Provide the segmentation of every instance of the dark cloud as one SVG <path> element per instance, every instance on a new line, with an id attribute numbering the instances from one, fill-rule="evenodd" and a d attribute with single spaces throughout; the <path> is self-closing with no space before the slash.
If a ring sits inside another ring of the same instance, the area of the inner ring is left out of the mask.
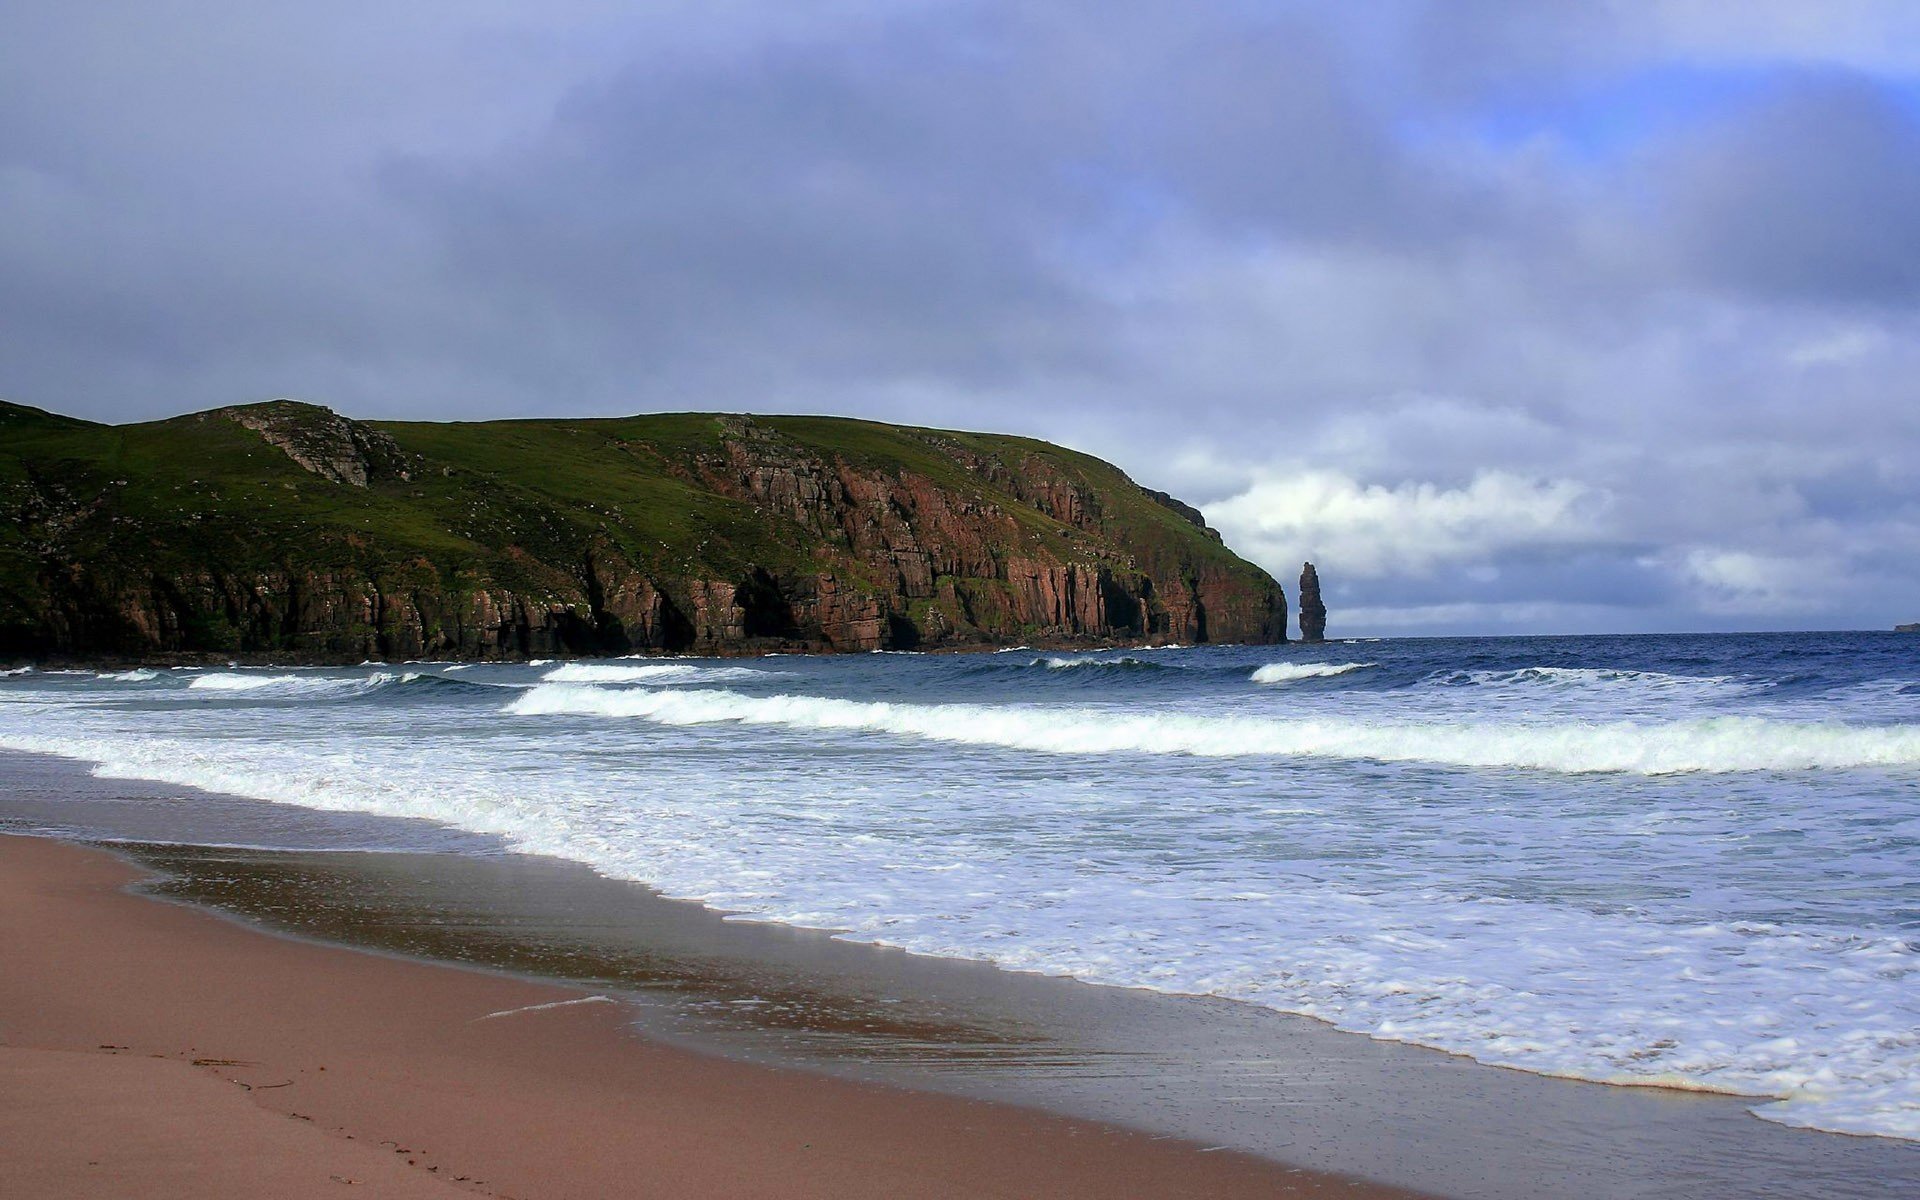
<path id="1" fill-rule="evenodd" d="M 736 389 L 771 388 L 782 374 L 834 381 L 920 374 L 956 381 L 1011 380 L 1086 345 L 1082 294 L 1049 260 L 1047 236 L 1075 206 L 1047 157 L 1066 141 L 1039 143 L 1019 101 L 991 66 L 946 53 L 942 44 L 882 36 L 827 52 L 780 46 L 722 65 L 635 67 L 569 98 L 540 137 L 474 165 L 411 159 L 387 170 L 388 186 L 435 235 L 437 266 L 451 281 L 554 313 L 604 354 Z"/>
<path id="2" fill-rule="evenodd" d="M 1787 82 L 1744 111 L 1660 149 L 1651 168 L 1662 252 L 1706 281 L 1744 295 L 1778 296 L 1787 299 L 1905 306 L 1920 298 L 1920 119 L 1886 90 L 1860 78 L 1825 77 Z"/>

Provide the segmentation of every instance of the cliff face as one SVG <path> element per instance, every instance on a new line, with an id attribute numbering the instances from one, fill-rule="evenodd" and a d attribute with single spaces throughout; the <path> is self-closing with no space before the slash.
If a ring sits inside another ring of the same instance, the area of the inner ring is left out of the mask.
<path id="1" fill-rule="evenodd" d="M 718 653 L 1132 642 L 1285 641 L 1286 599 L 1271 577 L 1227 551 L 1190 505 L 1140 488 L 1107 463 L 1036 441 L 828 419 L 675 414 L 615 420 L 437 424 L 356 422 L 312 406 L 280 401 L 135 426 L 97 426 L 14 406 L 0 407 L 0 502 L 10 519 L 0 538 L 0 653 L 38 657 L 268 656 L 317 662 L 414 657 L 483 658 L 660 651 Z"/>

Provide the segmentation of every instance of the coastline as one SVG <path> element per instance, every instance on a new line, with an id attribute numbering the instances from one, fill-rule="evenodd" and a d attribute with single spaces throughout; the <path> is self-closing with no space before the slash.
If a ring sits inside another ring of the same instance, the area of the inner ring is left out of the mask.
<path id="1" fill-rule="evenodd" d="M 853 658 L 865 655 L 981 656 L 1019 652 L 1088 654 L 1192 648 L 1192 644 L 1156 637 L 1092 639 L 1034 634 L 1029 640 L 984 641 L 906 649 L 839 648 L 823 645 L 797 644 L 791 647 L 719 647 L 699 650 L 639 649 L 615 656 L 576 650 L 531 651 L 483 656 L 358 658 L 351 655 L 294 653 L 280 650 L 215 651 L 156 651 L 137 654 L 23 654 L 0 658 L 0 670 L 27 668 L 44 673 L 236 668 L 318 670 L 374 666 L 395 669 L 419 665 L 524 666 L 535 663 L 595 662 L 661 662 L 737 661 L 791 657 Z M 1313 643 L 1290 638 L 1266 642 L 1200 643 L 1215 648 L 1257 647 L 1261 648 L 1329 646 L 1362 639 L 1332 638 Z"/>
<path id="2" fill-rule="evenodd" d="M 275 1195 L 336 1194 L 350 1178 L 392 1195 L 452 1194 L 455 1189 L 521 1197 L 621 1194 L 764 1196 L 1142 1195 L 1246 1197 L 1280 1195 L 1381 1200 L 1413 1193 L 1285 1167 L 1258 1157 L 1022 1109 L 710 1057 L 634 1035 L 625 1005 L 582 989 L 276 937 L 186 906 L 160 903 L 125 890 L 144 874 L 106 851 L 47 839 L 0 835 L 0 930 L 11 957 L 0 983 L 6 1118 L 13 1195 L 136 1194 L 257 1195 L 271 1169 Z M 209 1177 L 182 1138 L 219 1160 Z"/>
<path id="3" fill-rule="evenodd" d="M 416 819 L 315 810 L 170 785 L 96 776 L 71 759 L 0 753 L 0 829 L 98 846 L 156 877 L 125 903 L 175 909 L 246 936 L 401 962 L 476 966 L 515 981 L 615 993 L 629 1004 L 618 1024 L 700 1058 L 882 1085 L 893 1092 L 1046 1113 L 1192 1146 L 1228 1148 L 1337 1179 L 1370 1178 L 1424 1194 L 1535 1200 L 1683 1194 L 1698 1200 L 1815 1194 L 1878 1199 L 1920 1188 L 1920 1145 L 1791 1129 L 1755 1119 L 1743 1098 L 1692 1091 L 1613 1087 L 1486 1066 L 1464 1057 L 1340 1031 L 1319 1021 L 1226 999 L 1109 987 L 837 939 L 817 930 L 738 919 L 560 859 L 509 851 L 496 840 Z"/>

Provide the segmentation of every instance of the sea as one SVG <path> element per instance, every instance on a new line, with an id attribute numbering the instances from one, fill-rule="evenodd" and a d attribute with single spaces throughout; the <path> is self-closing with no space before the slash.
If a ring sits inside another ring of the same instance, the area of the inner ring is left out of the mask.
<path id="1" fill-rule="evenodd" d="M 351 668 L 219 667 L 104 671 L 17 669 L 0 678 L 0 748 L 78 759 L 103 778 L 148 780 L 304 809 L 423 819 L 445 830 L 450 854 L 489 841 L 566 860 L 746 919 L 834 931 L 838 938 L 1113 986 L 1206 996 L 1313 1017 L 1340 1029 L 1548 1076 L 1736 1094 L 1772 1123 L 1920 1141 L 1920 636 L 1868 633 L 1392 639 L 1301 645 L 696 659 L 370 664 Z"/>

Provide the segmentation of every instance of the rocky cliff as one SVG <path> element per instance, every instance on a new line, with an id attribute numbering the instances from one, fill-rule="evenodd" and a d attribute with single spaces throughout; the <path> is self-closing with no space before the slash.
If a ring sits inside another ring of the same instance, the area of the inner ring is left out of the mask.
<path id="1" fill-rule="evenodd" d="M 1110 464 L 1038 441 L 821 418 L 665 414 L 624 419 L 431 424 L 353 421 L 316 406 L 278 401 L 129 426 L 100 426 L 14 405 L 0 405 L 0 654 L 41 658 L 269 657 L 316 662 L 418 657 L 485 658 L 640 652 L 745 653 L 784 649 L 851 651 L 1033 644 L 1284 642 L 1286 598 L 1271 577 L 1228 551 L 1191 506 L 1136 485 Z"/>
<path id="2" fill-rule="evenodd" d="M 1327 611 L 1321 597 L 1320 584 L 1314 563 L 1306 562 L 1303 567 L 1299 582 L 1298 606 L 1300 635 L 1304 642 L 1320 642 L 1324 640 Z"/>

